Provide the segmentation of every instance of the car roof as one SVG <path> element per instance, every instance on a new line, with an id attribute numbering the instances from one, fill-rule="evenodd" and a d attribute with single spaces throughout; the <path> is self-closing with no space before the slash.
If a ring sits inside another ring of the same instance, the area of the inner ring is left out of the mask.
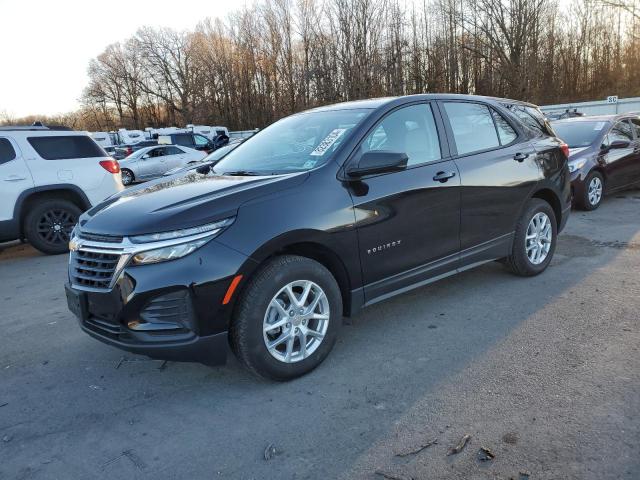
<path id="1" fill-rule="evenodd" d="M 563 123 L 585 122 L 590 121 L 612 122 L 625 119 L 632 118 L 638 118 L 638 116 L 634 114 L 620 114 L 616 115 L 602 115 L 586 116 L 582 116 L 560 119 L 552 121 L 552 124 Z"/>
<path id="2" fill-rule="evenodd" d="M 39 127 L 0 127 L 0 134 L 10 133 L 14 136 L 18 135 L 27 137 L 42 136 L 87 136 L 91 137 L 88 132 L 84 131 L 67 130 L 59 129 L 50 129 Z"/>
<path id="3" fill-rule="evenodd" d="M 355 109 L 375 109 L 391 103 L 405 103 L 401 100 L 408 102 L 414 100 L 464 100 L 475 101 L 479 100 L 497 103 L 515 104 L 537 108 L 535 104 L 517 100 L 495 97 L 464 94 L 452 94 L 435 93 L 431 94 L 419 94 L 403 96 L 389 97 L 384 97 L 369 99 L 351 101 L 338 103 L 317 107 L 301 113 L 328 111 Z"/>

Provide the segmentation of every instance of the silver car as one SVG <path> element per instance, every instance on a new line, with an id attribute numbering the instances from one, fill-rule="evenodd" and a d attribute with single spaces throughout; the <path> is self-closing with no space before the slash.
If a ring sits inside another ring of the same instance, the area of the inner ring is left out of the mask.
<path id="1" fill-rule="evenodd" d="M 146 147 L 136 151 L 122 160 L 119 160 L 122 174 L 122 184 L 129 185 L 136 181 L 142 181 L 163 176 L 167 171 L 185 166 L 190 163 L 201 161 L 207 155 L 206 152 L 200 151 L 183 146 L 171 145 L 155 145 L 157 146 Z"/>

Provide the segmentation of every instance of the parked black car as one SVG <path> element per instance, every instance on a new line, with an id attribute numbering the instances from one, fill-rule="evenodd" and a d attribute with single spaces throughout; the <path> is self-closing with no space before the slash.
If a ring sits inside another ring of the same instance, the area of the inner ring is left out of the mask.
<path id="1" fill-rule="evenodd" d="M 163 135 L 158 135 L 157 138 L 158 143 L 178 145 L 208 152 L 209 153 L 227 144 L 230 138 L 223 132 L 218 134 L 211 140 L 203 135 L 196 133 L 188 132 L 186 133 L 174 133 Z"/>
<path id="2" fill-rule="evenodd" d="M 567 119 L 552 123 L 554 130 L 570 146 L 569 165 L 573 198 L 576 206 L 585 210 L 595 210 L 600 204 L 604 194 L 624 189 L 640 183 L 640 116 L 625 114 L 619 115 L 583 117 Z"/>
<path id="3" fill-rule="evenodd" d="M 228 342 L 244 365 L 257 374 L 274 379 L 289 379 L 310 371 L 327 356 L 337 338 L 343 315 L 354 315 L 364 307 L 469 268 L 501 258 L 516 275 L 533 276 L 546 269 L 554 253 L 557 235 L 565 224 L 570 210 L 570 185 L 565 148 L 535 106 L 516 101 L 457 95 L 419 95 L 345 103 L 311 110 L 282 119 L 246 141 L 210 169 L 194 171 L 133 187 L 83 214 L 72 236 L 69 268 L 68 303 L 86 333 L 110 345 L 156 358 L 217 363 L 224 361 Z"/>

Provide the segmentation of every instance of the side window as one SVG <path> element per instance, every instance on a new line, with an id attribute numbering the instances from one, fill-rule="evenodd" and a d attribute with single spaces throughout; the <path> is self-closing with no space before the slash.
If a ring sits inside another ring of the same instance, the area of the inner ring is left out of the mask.
<path id="1" fill-rule="evenodd" d="M 630 142 L 633 141 L 633 135 L 630 124 L 626 121 L 620 121 L 615 124 L 610 131 L 608 135 L 608 144 L 609 144 L 617 140 Z"/>
<path id="2" fill-rule="evenodd" d="M 444 105 L 452 130 L 457 149 L 459 155 L 462 155 L 493 148 L 499 147 L 500 143 L 490 109 L 485 105 L 475 103 L 461 102 L 445 102 Z"/>
<path id="3" fill-rule="evenodd" d="M 106 153 L 94 140 L 87 136 L 83 135 L 68 135 L 52 136 L 48 135 L 37 137 L 28 137 L 27 140 L 34 149 L 43 159 L 50 160 L 57 160 L 86 158 L 107 157 Z"/>
<path id="4" fill-rule="evenodd" d="M 551 129 L 547 127 L 547 122 L 542 114 L 538 109 L 521 105 L 508 104 L 507 107 L 521 122 L 529 130 L 538 135 L 551 135 Z"/>
<path id="5" fill-rule="evenodd" d="M 635 133 L 636 140 L 639 140 L 640 142 L 640 119 L 634 119 L 636 118 L 630 120 Z"/>
<path id="6" fill-rule="evenodd" d="M 190 135 L 176 135 L 175 138 L 175 143 L 178 145 L 190 147 L 194 146 L 193 145 L 193 137 Z"/>
<path id="7" fill-rule="evenodd" d="M 166 147 L 162 147 L 154 149 L 153 149 L 150 156 L 153 157 L 160 157 L 165 155 L 165 153 Z"/>
<path id="8" fill-rule="evenodd" d="M 194 140 L 196 145 L 199 146 L 206 146 L 209 142 L 207 138 L 201 135 L 194 135 Z"/>
<path id="9" fill-rule="evenodd" d="M 517 133 L 515 131 L 502 115 L 492 109 L 491 111 L 493 116 L 501 145 L 507 145 L 514 141 L 517 137 Z"/>
<path id="10" fill-rule="evenodd" d="M 0 165 L 10 161 L 16 158 L 16 153 L 11 143 L 8 139 L 4 138 L 0 138 Z"/>
<path id="11" fill-rule="evenodd" d="M 409 158 L 408 165 L 415 165 L 440 159 L 441 155 L 438 135 L 433 114 L 430 106 L 426 104 L 419 104 L 398 109 L 385 117 L 364 140 L 361 146 L 362 152 L 378 150 L 406 153 Z"/>
<path id="12" fill-rule="evenodd" d="M 173 146 L 172 146 L 164 148 L 167 155 L 178 155 L 184 153 L 182 150 L 177 147 Z"/>

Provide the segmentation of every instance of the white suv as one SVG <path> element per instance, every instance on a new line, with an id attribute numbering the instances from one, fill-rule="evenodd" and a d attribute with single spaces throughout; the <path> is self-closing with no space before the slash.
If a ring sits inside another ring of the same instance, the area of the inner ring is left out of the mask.
<path id="1" fill-rule="evenodd" d="M 69 236 L 81 213 L 111 195 L 123 189 L 119 164 L 113 159 L 85 132 L 72 131 L 63 127 L 32 126 L 28 127 L 0 127 L 0 241 L 26 239 L 37 249 L 48 254 L 57 254 L 67 252 Z"/>

